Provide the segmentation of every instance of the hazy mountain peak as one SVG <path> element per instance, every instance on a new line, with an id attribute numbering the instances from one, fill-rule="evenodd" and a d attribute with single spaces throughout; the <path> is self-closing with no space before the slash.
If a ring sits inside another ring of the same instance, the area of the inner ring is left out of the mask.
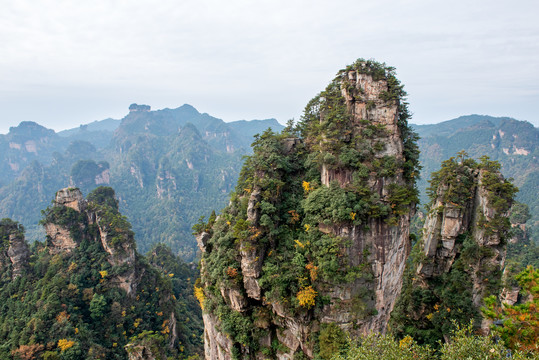
<path id="1" fill-rule="evenodd" d="M 14 127 L 10 127 L 9 132 L 7 135 L 9 137 L 17 137 L 21 136 L 28 137 L 40 137 L 53 136 L 55 135 L 55 131 L 51 129 L 48 129 L 37 123 L 32 121 L 22 121 L 18 126 Z"/>
<path id="2" fill-rule="evenodd" d="M 147 112 L 151 110 L 151 106 L 147 105 L 139 105 L 135 103 L 134 103 L 129 106 L 129 111 L 132 112 Z"/>
<path id="3" fill-rule="evenodd" d="M 200 113 L 195 107 L 189 104 L 183 104 L 183 105 L 177 108 L 176 110 L 191 111 L 198 113 Z"/>
<path id="4" fill-rule="evenodd" d="M 187 122 L 180 130 L 180 136 L 193 136 L 201 139 L 202 137 L 199 131 L 196 126 L 192 123 L 191 122 Z"/>

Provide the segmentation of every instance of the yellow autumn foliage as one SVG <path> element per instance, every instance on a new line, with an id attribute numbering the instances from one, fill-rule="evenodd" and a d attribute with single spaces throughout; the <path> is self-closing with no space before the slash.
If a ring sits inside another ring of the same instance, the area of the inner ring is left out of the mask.
<path id="1" fill-rule="evenodd" d="M 58 346 L 61 350 L 62 352 L 65 351 L 73 346 L 75 343 L 74 341 L 65 339 L 60 339 L 58 342 Z"/>
<path id="2" fill-rule="evenodd" d="M 201 309 L 204 310 L 204 304 L 205 296 L 202 287 L 196 287 L 195 285 L 194 290 L 194 294 L 198 301 L 199 301 Z"/>
<path id="3" fill-rule="evenodd" d="M 414 342 L 413 338 L 410 336 L 408 335 L 399 341 L 399 348 L 404 349 L 410 349 Z"/>
<path id="4" fill-rule="evenodd" d="M 300 248 L 304 248 L 305 246 L 303 243 L 298 240 L 294 240 L 297 246 L 302 247 Z"/>
<path id="5" fill-rule="evenodd" d="M 315 305 L 315 299 L 317 295 L 317 293 L 313 288 L 312 286 L 308 286 L 301 289 L 300 290 L 297 294 L 297 299 L 300 305 L 301 306 L 306 308 L 309 309 Z"/>

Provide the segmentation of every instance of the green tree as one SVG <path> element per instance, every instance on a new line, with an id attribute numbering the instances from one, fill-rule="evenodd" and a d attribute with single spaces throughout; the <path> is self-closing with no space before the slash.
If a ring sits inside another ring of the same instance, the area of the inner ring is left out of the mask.
<path id="1" fill-rule="evenodd" d="M 90 307 L 89 308 L 90 312 L 90 316 L 95 320 L 97 320 L 101 318 L 105 315 L 106 312 L 107 302 L 104 296 L 99 294 L 94 294 L 90 303 Z"/>

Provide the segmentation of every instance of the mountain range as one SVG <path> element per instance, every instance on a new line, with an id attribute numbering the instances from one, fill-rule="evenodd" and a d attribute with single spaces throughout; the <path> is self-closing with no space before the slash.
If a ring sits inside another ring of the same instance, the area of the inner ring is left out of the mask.
<path id="1" fill-rule="evenodd" d="M 528 223 L 531 236 L 535 241 L 539 242 L 539 200 L 537 196 L 539 192 L 539 129 L 528 122 L 506 117 L 494 117 L 483 115 L 469 115 L 436 124 L 426 125 L 411 125 L 420 137 L 418 144 L 421 152 L 420 161 L 423 167 L 421 179 L 418 184 L 422 198 L 422 203 L 426 203 L 426 189 L 432 172 L 438 170 L 442 161 L 455 156 L 460 151 L 464 150 L 470 157 L 478 159 L 482 156 L 487 156 L 492 160 L 498 161 L 502 166 L 501 171 L 504 176 L 513 179 L 513 183 L 520 189 L 515 199 L 528 205 L 532 217 Z"/>
<path id="2" fill-rule="evenodd" d="M 0 147 L 2 155 L 0 161 L 0 216 L 19 220 L 26 226 L 28 240 L 35 240 L 44 237 L 37 223 L 41 216 L 38 209 L 45 208 L 58 188 L 73 186 L 87 192 L 100 185 L 109 185 L 115 188 L 120 201 L 120 207 L 133 224 L 140 250 L 145 252 L 156 242 L 166 243 L 187 259 L 193 259 L 195 252 L 190 227 L 202 215 L 224 206 L 239 174 L 242 156 L 250 151 L 253 135 L 270 127 L 279 132 L 283 127 L 274 119 L 229 122 L 201 113 L 188 104 L 178 108 L 150 111 L 148 107 L 133 104 L 128 114 L 121 120 L 108 119 L 57 133 L 32 122 L 24 122 L 16 127 L 12 127 L 7 135 L 0 135 Z"/>
<path id="3" fill-rule="evenodd" d="M 121 211 L 131 220 L 140 252 L 148 251 L 155 242 L 165 243 L 186 260 L 194 260 L 196 253 L 195 243 L 191 233 L 191 226 L 202 216 L 224 207 L 239 175 L 243 156 L 250 153 L 250 145 L 254 135 L 270 128 L 278 132 L 285 128 L 274 119 L 226 122 L 199 111 L 187 104 L 174 109 L 151 110 L 149 106 L 132 104 L 128 113 L 122 120 L 108 119 L 97 121 L 57 133 L 34 122 L 22 122 L 0 138 L 0 218 L 8 217 L 25 224 L 29 241 L 43 239 L 44 233 L 37 224 L 41 216 L 39 210 L 47 206 L 57 189 L 69 186 L 78 187 L 86 193 L 101 185 L 113 186 L 119 199 Z M 474 159 L 486 155 L 502 164 L 502 173 L 507 177 L 514 177 L 514 182 L 520 189 L 516 199 L 528 204 L 532 219 L 528 222 L 532 238 L 539 240 L 539 201 L 536 196 L 539 185 L 539 130 L 528 122 L 505 117 L 499 118 L 483 115 L 470 115 L 436 124 L 411 126 L 419 134 L 420 160 L 423 169 L 418 183 L 422 200 L 426 199 L 425 192 L 431 172 L 438 169 L 440 162 L 464 150 Z"/>

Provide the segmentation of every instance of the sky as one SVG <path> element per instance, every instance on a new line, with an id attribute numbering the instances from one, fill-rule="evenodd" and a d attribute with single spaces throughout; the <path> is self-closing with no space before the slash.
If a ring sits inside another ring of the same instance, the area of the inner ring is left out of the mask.
<path id="1" fill-rule="evenodd" d="M 94 0 L 90 1 L 44 0 L 0 0 L 0 133 L 4 134 L 22 121 L 34 121 L 57 131 L 110 117 L 119 119 L 126 115 L 130 103 L 149 104 L 154 109 L 175 108 L 187 103 L 204 112 L 227 121 L 272 118 L 284 123 L 291 118 L 298 119 L 308 101 L 327 86 L 338 70 L 360 58 L 373 59 L 394 66 L 407 92 L 414 123 L 435 123 L 468 114 L 507 116 L 539 125 L 539 15 L 538 0 L 489 1 L 375 0 L 287 1 L 195 0 Z"/>

